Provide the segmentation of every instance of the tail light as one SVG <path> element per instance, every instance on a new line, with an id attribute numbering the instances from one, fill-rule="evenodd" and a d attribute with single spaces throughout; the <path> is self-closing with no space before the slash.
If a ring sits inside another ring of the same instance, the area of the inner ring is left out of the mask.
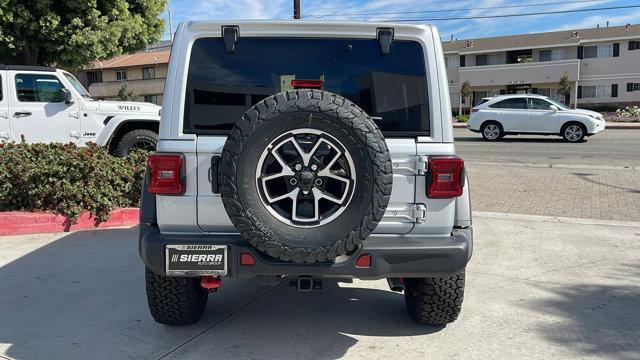
<path id="1" fill-rule="evenodd" d="M 430 198 L 452 198 L 462 195 L 464 179 L 463 180 L 464 166 L 464 161 L 460 158 L 456 156 L 435 156 L 429 158 L 428 167 L 427 190 L 427 196 Z"/>
<path id="2" fill-rule="evenodd" d="M 182 172 L 183 156 L 180 154 L 151 154 L 147 162 L 150 176 L 148 186 L 149 193 L 168 195 L 179 195 L 184 193 L 184 185 L 182 181 Z"/>
<path id="3" fill-rule="evenodd" d="M 294 79 L 292 80 L 291 81 L 291 86 L 295 88 L 307 88 L 318 89 L 322 89 L 324 82 L 323 80 L 310 80 L 298 79 Z"/>
<path id="4" fill-rule="evenodd" d="M 479 109 L 475 108 L 471 108 L 470 113 L 474 113 L 479 111 Z"/>

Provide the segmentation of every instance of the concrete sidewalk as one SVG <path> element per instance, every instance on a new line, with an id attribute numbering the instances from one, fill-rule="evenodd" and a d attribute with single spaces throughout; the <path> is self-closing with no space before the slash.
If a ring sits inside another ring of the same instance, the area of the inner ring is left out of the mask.
<path id="1" fill-rule="evenodd" d="M 475 217 L 475 236 L 474 256 L 467 272 L 467 289 L 460 321 L 443 328 L 422 326 L 413 322 L 406 313 L 402 295 L 389 291 L 385 281 L 344 283 L 329 282 L 322 293 L 289 292 L 286 286 L 268 287 L 249 281 L 226 281 L 219 293 L 211 295 L 205 317 L 196 325 L 178 328 L 164 327 L 153 322 L 146 307 L 142 265 L 137 256 L 137 229 L 114 229 L 78 232 L 67 234 L 0 237 L 0 354 L 0 358 L 31 359 L 191 359 L 354 358 L 444 358 L 503 359 L 600 358 L 640 359 L 640 242 L 640 227 L 601 222 L 591 224 L 538 217 L 500 217 L 494 213 Z"/>

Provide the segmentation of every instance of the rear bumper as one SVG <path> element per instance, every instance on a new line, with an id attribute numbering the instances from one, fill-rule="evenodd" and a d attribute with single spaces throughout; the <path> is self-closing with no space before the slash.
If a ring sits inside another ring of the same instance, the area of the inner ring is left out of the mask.
<path id="1" fill-rule="evenodd" d="M 280 275 L 295 276 L 302 275 L 335 278 L 379 279 L 393 277 L 421 277 L 444 276 L 456 273 L 465 267 L 472 254 L 472 228 L 454 229 L 451 236 L 438 238 L 426 237 L 392 237 L 370 236 L 353 255 L 332 263 L 312 264 L 296 264 L 274 261 L 255 251 L 253 247 L 239 235 L 181 235 L 161 234 L 156 226 L 140 224 L 139 253 L 146 266 L 156 273 L 165 275 L 165 259 L 164 250 L 166 245 L 195 244 L 228 245 L 228 276 L 241 278 L 254 277 L 260 275 Z M 359 268 L 355 266 L 356 259 L 363 254 L 371 254 L 371 266 L 367 268 Z M 240 266 L 240 253 L 251 253 L 255 259 L 255 266 Z"/>

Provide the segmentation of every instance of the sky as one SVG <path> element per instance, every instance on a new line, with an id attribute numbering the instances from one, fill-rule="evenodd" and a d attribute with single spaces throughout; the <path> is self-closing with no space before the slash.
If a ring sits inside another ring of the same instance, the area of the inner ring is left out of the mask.
<path id="1" fill-rule="evenodd" d="M 488 16 L 570 10 L 576 10 L 636 5 L 640 6 L 640 0 L 460 0 L 456 1 L 436 0 L 301 0 L 302 18 L 309 21 L 333 20 L 360 21 L 392 21 L 402 19 L 419 20 L 408 22 L 415 24 L 432 24 L 437 26 L 443 40 L 472 38 L 596 27 L 598 24 L 605 27 L 608 20 L 611 26 L 640 23 L 640 7 L 623 9 L 591 11 L 533 16 L 481 19 L 439 20 L 424 20 L 422 19 L 479 16 Z M 293 0 L 169 0 L 168 6 L 171 12 L 174 31 L 179 22 L 189 20 L 212 20 L 291 19 L 293 11 Z M 546 3 L 550 5 L 542 6 L 521 6 Z M 169 39 L 168 26 L 164 38 Z M 167 19 L 167 11 L 163 14 Z"/>

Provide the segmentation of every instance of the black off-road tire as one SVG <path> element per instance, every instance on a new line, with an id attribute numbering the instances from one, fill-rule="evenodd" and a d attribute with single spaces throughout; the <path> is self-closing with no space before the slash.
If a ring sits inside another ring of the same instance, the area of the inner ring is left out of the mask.
<path id="1" fill-rule="evenodd" d="M 143 144 L 144 148 L 150 151 L 153 151 L 157 145 L 158 134 L 156 132 L 146 129 L 136 129 L 125 134 L 119 141 L 115 151 L 114 155 L 118 157 L 126 157 L 132 151 L 139 148 Z"/>
<path id="2" fill-rule="evenodd" d="M 300 89 L 276 94 L 261 101 L 248 110 L 233 128 L 224 146 L 219 173 L 220 191 L 226 212 L 237 229 L 254 247 L 270 256 L 289 262 L 302 263 L 331 262 L 338 256 L 352 252 L 373 232 L 385 212 L 392 189 L 392 167 L 389 153 L 382 133 L 368 115 L 360 108 L 348 100 L 335 94 L 319 90 Z M 256 167 L 261 153 L 277 138 L 288 132 L 302 128 L 311 128 L 323 131 L 339 140 L 354 158 L 357 178 L 351 199 L 341 214 L 331 221 L 311 228 L 293 226 L 277 219 L 261 201 L 256 186 Z"/>
<path id="3" fill-rule="evenodd" d="M 152 316 L 156 322 L 168 325 L 185 325 L 194 323 L 200 319 L 206 306 L 208 295 L 208 291 L 200 286 L 200 277 L 169 277 L 153 273 L 150 269 L 145 268 L 146 290 L 149 309 Z"/>
<path id="4" fill-rule="evenodd" d="M 456 275 L 448 277 L 416 278 L 405 278 L 405 288 L 404 292 L 406 305 L 409 313 L 418 323 L 433 325 L 444 325 L 454 322 L 457 318 L 461 310 L 463 299 L 465 279 L 465 270 Z"/>

